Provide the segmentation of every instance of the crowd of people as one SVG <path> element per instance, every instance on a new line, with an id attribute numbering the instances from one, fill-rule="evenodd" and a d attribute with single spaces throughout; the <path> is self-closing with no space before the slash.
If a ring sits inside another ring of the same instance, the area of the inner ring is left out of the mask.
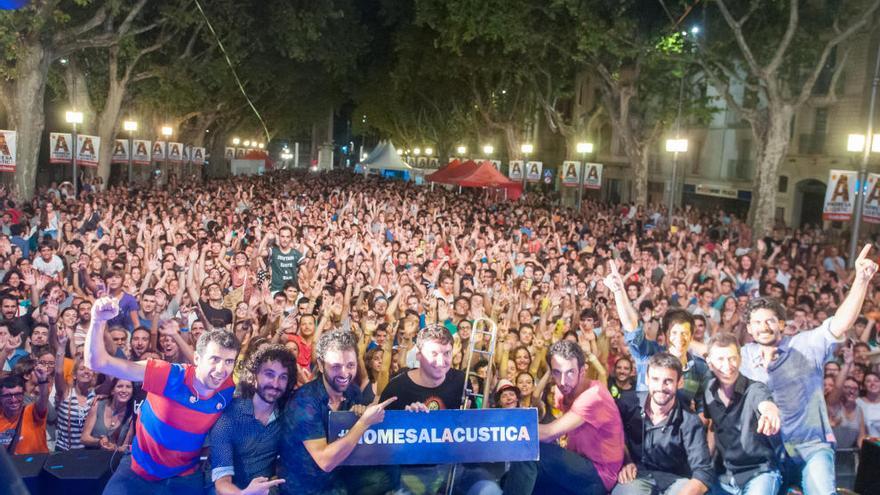
<path id="1" fill-rule="evenodd" d="M 167 493 L 436 493 L 447 481 L 447 466 L 343 467 L 365 429 L 382 421 L 387 408 L 420 412 L 463 408 L 538 408 L 541 460 L 463 467 L 455 486 L 459 493 L 773 493 L 798 485 L 807 495 L 835 493 L 842 452 L 880 434 L 880 371 L 875 360 L 880 301 L 872 243 L 849 265 L 838 240 L 819 227 L 755 233 L 740 219 L 723 211 L 679 210 L 668 224 L 665 209 L 584 201 L 581 213 L 538 191 L 512 203 L 487 191 L 459 192 L 349 174 L 281 172 L 203 182 L 171 180 L 162 187 L 91 186 L 74 196 L 71 187 L 43 187 L 31 201 L 20 201 L 1 189 L 0 246 L 0 445 L 13 455 L 93 448 L 119 453 L 105 494 Z M 360 418 L 342 438 L 327 442 L 328 413 L 352 409 Z"/>

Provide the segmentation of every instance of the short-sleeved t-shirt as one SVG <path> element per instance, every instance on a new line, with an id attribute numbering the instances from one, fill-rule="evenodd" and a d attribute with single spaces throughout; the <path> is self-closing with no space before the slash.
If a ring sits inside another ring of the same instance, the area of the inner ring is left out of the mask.
<path id="1" fill-rule="evenodd" d="M 604 385 L 597 381 L 591 381 L 589 387 L 574 400 L 570 408 L 566 408 L 562 400 L 562 394 L 556 389 L 556 408 L 566 412 L 572 412 L 585 421 L 580 427 L 568 433 L 567 449 L 589 459 L 595 467 L 607 490 L 611 490 L 615 484 L 624 460 L 624 432 L 621 417 L 614 399 Z"/>
<path id="2" fill-rule="evenodd" d="M 270 257 L 271 276 L 270 291 L 275 292 L 281 290 L 286 282 L 290 280 L 297 282 L 298 272 L 298 265 L 304 255 L 292 247 L 287 253 L 282 252 L 277 246 L 271 248 Z"/>
<path id="3" fill-rule="evenodd" d="M 464 374 L 461 370 L 451 369 L 447 373 L 446 378 L 440 386 L 433 388 L 424 387 L 415 383 L 410 377 L 408 372 L 402 373 L 392 379 L 381 394 L 380 403 L 392 397 L 397 397 L 397 400 L 390 404 L 386 409 L 391 410 L 402 410 L 407 406 L 416 402 L 424 403 L 429 410 L 460 409 L 464 383 Z"/>
<path id="4" fill-rule="evenodd" d="M 130 294 L 123 292 L 122 296 L 119 301 L 119 312 L 115 317 L 107 321 L 107 327 L 121 326 L 127 329 L 129 333 L 133 331 L 134 327 L 134 323 L 131 319 L 131 313 L 138 311 L 139 305 L 136 298 Z"/>
<path id="5" fill-rule="evenodd" d="M 231 310 L 227 308 L 215 308 L 205 301 L 199 301 L 200 307 L 209 323 L 215 328 L 222 328 L 233 323 L 233 314 Z"/>
<path id="6" fill-rule="evenodd" d="M 147 363 L 142 387 L 148 396 L 141 406 L 132 448 L 132 470 L 142 478 L 153 481 L 191 474 L 197 469 L 201 450 L 206 436 L 223 411 L 232 401 L 234 385 L 231 375 L 214 393 L 207 397 L 200 397 L 194 387 L 195 369 L 193 365 L 174 364 L 152 358 Z"/>
<path id="7" fill-rule="evenodd" d="M 322 375 L 319 373 L 316 378 L 297 390 L 292 400 L 288 402 L 282 423 L 282 436 L 280 452 L 279 476 L 287 481 L 278 487 L 281 494 L 321 493 L 330 492 L 340 487 L 342 481 L 338 476 L 339 470 L 324 472 L 315 462 L 304 445 L 305 441 L 327 438 L 329 423 L 329 397 L 324 384 Z M 352 383 L 343 394 L 344 399 L 338 410 L 344 411 L 361 402 L 361 392 L 358 386 Z"/>
<path id="8" fill-rule="evenodd" d="M 24 407 L 22 412 L 23 416 L 21 429 L 18 442 L 15 448 L 15 454 L 24 454 L 49 453 L 46 437 L 46 415 L 42 418 L 37 418 L 35 414 L 35 404 L 31 404 Z M 18 418 L 8 419 L 2 414 L 0 414 L 0 448 L 6 449 L 10 444 L 14 436 L 18 421 Z"/>
<path id="9" fill-rule="evenodd" d="M 36 270 L 45 275 L 51 277 L 55 277 L 56 275 L 64 270 L 64 264 L 61 258 L 54 254 L 49 261 L 45 261 L 40 255 L 33 262 L 33 266 Z"/>
<path id="10" fill-rule="evenodd" d="M 840 342 L 830 331 L 831 318 L 827 318 L 818 328 L 783 338 L 779 345 L 776 359 L 765 366 L 760 345 L 755 343 L 746 344 L 742 349 L 741 373 L 749 379 L 766 384 L 780 410 L 782 422 L 781 434 L 784 445 L 790 455 L 806 456 L 807 452 L 800 452 L 799 446 L 806 444 L 833 444 L 835 440 L 823 393 L 824 365 L 836 343 Z"/>

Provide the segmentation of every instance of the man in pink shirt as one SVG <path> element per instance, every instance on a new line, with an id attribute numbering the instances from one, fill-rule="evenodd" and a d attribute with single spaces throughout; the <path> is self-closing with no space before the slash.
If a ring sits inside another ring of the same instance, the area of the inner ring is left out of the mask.
<path id="1" fill-rule="evenodd" d="M 566 340 L 553 343 L 548 352 L 548 360 L 555 385 L 556 406 L 565 413 L 550 424 L 539 425 L 540 461 L 513 463 L 504 481 L 505 495 L 540 493 L 569 494 L 605 494 L 613 488 L 624 459 L 624 435 L 622 422 L 616 404 L 605 386 L 600 382 L 587 379 L 584 353 L 576 343 Z M 559 446 L 555 441 L 564 435 L 568 436 L 564 448 Z"/>

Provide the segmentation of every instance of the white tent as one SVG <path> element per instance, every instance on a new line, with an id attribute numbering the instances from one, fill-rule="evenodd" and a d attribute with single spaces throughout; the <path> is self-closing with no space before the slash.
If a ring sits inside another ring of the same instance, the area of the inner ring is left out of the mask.
<path id="1" fill-rule="evenodd" d="M 409 171 L 413 170 L 411 166 L 403 162 L 393 145 L 389 140 L 381 143 L 370 153 L 366 159 L 361 162 L 361 165 L 367 172 L 373 170 L 392 170 Z"/>
<path id="2" fill-rule="evenodd" d="M 389 143 L 385 140 L 381 140 L 360 162 L 362 164 L 369 163 L 382 152 L 383 148 Z"/>

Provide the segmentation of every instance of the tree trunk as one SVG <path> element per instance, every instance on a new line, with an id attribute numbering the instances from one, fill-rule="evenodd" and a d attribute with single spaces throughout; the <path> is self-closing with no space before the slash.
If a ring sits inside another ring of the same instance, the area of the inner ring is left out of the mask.
<path id="1" fill-rule="evenodd" d="M 229 176 L 230 165 L 226 163 L 225 154 L 225 149 L 227 141 L 227 132 L 226 128 L 222 126 L 218 126 L 211 134 L 210 143 L 210 160 L 207 174 L 209 178 L 219 178 Z"/>
<path id="2" fill-rule="evenodd" d="M 522 153 L 521 146 L 524 141 L 523 136 L 523 132 L 517 125 L 508 123 L 510 124 L 504 124 L 503 129 L 507 148 L 508 160 L 518 160 L 524 158 Z"/>
<path id="3" fill-rule="evenodd" d="M 4 95 L 10 99 L 8 103 L 10 127 L 17 131 L 17 164 L 13 180 L 13 188 L 18 194 L 20 199 L 30 199 L 33 194 L 43 130 L 45 126 L 44 103 L 46 85 L 51 57 L 47 50 L 40 43 L 36 42 L 22 50 L 16 64 L 17 78 L 11 85 L 11 93 Z"/>
<path id="4" fill-rule="evenodd" d="M 97 119 L 92 104 L 88 89 L 88 82 L 83 72 L 78 63 L 77 58 L 74 56 L 69 58 L 66 70 L 64 70 L 63 75 L 64 82 L 69 102 L 72 108 L 83 113 L 84 117 L 83 125 L 77 129 L 86 132 L 92 132 L 95 128 Z"/>
<path id="5" fill-rule="evenodd" d="M 115 141 L 118 128 L 118 124 L 125 92 L 125 84 L 115 80 L 115 75 L 111 74 L 111 78 L 109 82 L 108 91 L 104 107 L 97 119 L 97 131 L 101 141 L 101 147 L 99 155 L 99 161 L 97 173 L 107 185 L 110 173 L 112 155 L 115 145 Z"/>
<path id="6" fill-rule="evenodd" d="M 762 238 L 773 229 L 775 222 L 776 196 L 779 166 L 787 154 L 790 143 L 790 133 L 792 110 L 788 105 L 778 105 L 774 107 L 771 103 L 768 119 L 767 133 L 763 148 L 758 153 L 758 159 L 756 163 L 756 186 L 757 198 L 752 199 L 749 215 L 752 221 L 754 239 Z"/>

